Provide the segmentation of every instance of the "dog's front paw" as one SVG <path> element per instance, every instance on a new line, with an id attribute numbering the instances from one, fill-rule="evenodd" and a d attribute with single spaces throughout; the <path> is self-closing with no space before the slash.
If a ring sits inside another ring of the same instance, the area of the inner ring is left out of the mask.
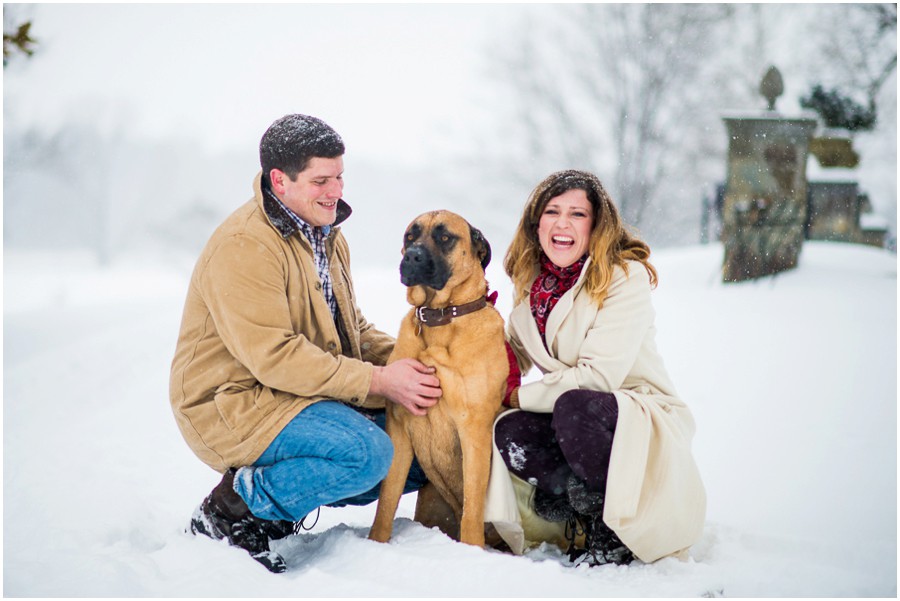
<path id="1" fill-rule="evenodd" d="M 389 527 L 386 528 L 376 524 L 370 530 L 368 537 L 369 540 L 372 540 L 377 542 L 386 543 L 390 540 L 391 534 L 391 528 Z"/>

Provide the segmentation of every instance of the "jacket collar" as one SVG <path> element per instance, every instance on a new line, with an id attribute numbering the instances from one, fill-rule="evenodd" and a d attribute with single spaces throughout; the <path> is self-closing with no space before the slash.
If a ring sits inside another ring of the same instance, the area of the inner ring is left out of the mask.
<path id="1" fill-rule="evenodd" d="M 273 192 L 262 182 L 261 171 L 254 180 L 254 189 L 256 197 L 269 221 L 283 238 L 287 238 L 297 232 L 299 228 L 293 218 L 288 213 L 288 209 L 275 197 Z M 344 222 L 352 214 L 352 209 L 342 198 L 337 201 L 336 219 L 331 228 L 333 228 Z"/>

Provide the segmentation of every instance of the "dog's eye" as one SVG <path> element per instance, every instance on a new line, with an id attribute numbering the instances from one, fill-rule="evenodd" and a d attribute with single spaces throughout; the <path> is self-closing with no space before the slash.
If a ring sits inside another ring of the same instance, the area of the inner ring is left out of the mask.
<path id="1" fill-rule="evenodd" d="M 451 238 L 447 235 L 445 234 L 440 237 L 441 242 L 448 242 L 450 239 Z"/>

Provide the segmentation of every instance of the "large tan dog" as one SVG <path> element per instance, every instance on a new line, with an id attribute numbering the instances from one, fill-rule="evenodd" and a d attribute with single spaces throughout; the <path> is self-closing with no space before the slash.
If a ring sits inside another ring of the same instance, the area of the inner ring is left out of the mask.
<path id="1" fill-rule="evenodd" d="M 442 210 L 419 215 L 406 230 L 400 271 L 402 283 L 408 287 L 407 300 L 413 307 L 403 320 L 390 362 L 411 357 L 436 368 L 443 396 L 424 416 L 414 416 L 398 405 L 388 403 L 386 429 L 394 445 L 394 457 L 386 479 L 382 483 L 375 519 L 368 538 L 385 543 L 391 536 L 394 517 L 414 453 L 433 487 L 420 490 L 415 519 L 430 526 L 437 525 L 448 534 L 455 528 L 440 523 L 441 505 L 449 506 L 459 528 L 459 541 L 483 547 L 485 541 L 484 504 L 490 469 L 493 422 L 501 407 L 509 368 L 504 344 L 503 319 L 491 303 L 486 302 L 487 284 L 484 271 L 492 252 L 482 234 L 459 215 Z"/>

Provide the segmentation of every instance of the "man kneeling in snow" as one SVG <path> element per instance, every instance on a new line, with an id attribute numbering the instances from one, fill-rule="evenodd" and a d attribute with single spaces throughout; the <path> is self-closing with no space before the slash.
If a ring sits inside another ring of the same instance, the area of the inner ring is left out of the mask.
<path id="1" fill-rule="evenodd" d="M 378 486 L 390 467 L 393 449 L 384 429 L 384 401 L 399 403 L 414 415 L 424 415 L 442 394 L 433 369 L 411 359 L 385 366 L 395 340 L 368 323 L 355 303 L 347 243 L 338 227 L 352 212 L 342 198 L 344 145 L 340 135 L 319 119 L 303 115 L 287 115 L 273 123 L 260 140 L 261 173 L 253 181 L 254 197 L 229 216 L 210 238 L 198 260 L 190 282 L 170 380 L 170 402 L 181 433 L 197 457 L 225 476 L 193 513 L 191 530 L 242 548 L 273 572 L 285 571 L 285 560 L 269 549 L 269 540 L 288 536 L 309 512 L 322 505 L 364 505 L 377 499 Z M 422 487 L 426 479 L 415 463 L 404 492 Z"/>

